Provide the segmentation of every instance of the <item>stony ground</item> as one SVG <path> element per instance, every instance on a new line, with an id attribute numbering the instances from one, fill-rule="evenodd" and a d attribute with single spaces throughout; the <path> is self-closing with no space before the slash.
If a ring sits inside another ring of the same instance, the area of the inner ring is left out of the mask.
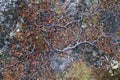
<path id="1" fill-rule="evenodd" d="M 7 80 L 74 80 L 90 80 L 90 78 L 93 80 L 119 80 L 120 78 L 120 20 L 120 2 L 117 0 L 110 1 L 112 0 L 69 0 L 31 0 L 31 2 L 27 0 L 2 0 L 0 3 L 0 79 Z"/>

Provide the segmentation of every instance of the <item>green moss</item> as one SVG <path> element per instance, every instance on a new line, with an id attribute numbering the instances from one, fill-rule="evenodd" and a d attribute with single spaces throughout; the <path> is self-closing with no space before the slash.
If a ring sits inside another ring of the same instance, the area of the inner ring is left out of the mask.
<path id="1" fill-rule="evenodd" d="M 68 69 L 65 75 L 64 74 L 64 78 L 65 80 L 67 79 L 74 80 L 72 79 L 76 80 L 95 80 L 93 79 L 92 79 L 91 74 L 92 73 L 90 68 L 86 66 L 86 64 L 85 63 L 81 61 L 77 61 L 77 62 L 72 63 L 70 68 L 68 68 Z"/>

